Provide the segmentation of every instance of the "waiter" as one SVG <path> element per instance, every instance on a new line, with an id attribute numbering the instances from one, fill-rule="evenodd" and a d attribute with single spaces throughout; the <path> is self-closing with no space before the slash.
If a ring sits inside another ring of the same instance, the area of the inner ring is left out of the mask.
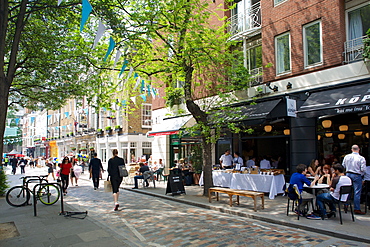
<path id="1" fill-rule="evenodd" d="M 354 213 L 363 215 L 366 212 L 362 212 L 360 206 L 360 202 L 362 186 L 362 177 L 364 174 L 366 170 L 366 161 L 364 157 L 359 154 L 360 149 L 357 145 L 353 145 L 351 151 L 352 149 L 352 153 L 345 156 L 345 157 L 342 164 L 346 170 L 346 176 L 350 177 L 352 181 L 354 188 Z"/>

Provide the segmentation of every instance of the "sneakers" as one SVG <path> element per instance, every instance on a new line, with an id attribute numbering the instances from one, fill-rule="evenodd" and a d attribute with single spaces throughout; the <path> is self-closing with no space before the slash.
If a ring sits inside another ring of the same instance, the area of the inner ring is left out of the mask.
<path id="1" fill-rule="evenodd" d="M 321 217 L 317 216 L 313 214 L 310 214 L 309 216 L 308 214 L 306 218 L 308 219 L 317 220 L 321 220 Z"/>
<path id="2" fill-rule="evenodd" d="M 360 211 L 362 210 L 354 210 L 354 214 L 360 215 L 364 215 L 367 213 Z"/>
<path id="3" fill-rule="evenodd" d="M 118 202 L 116 205 L 115 203 L 114 211 L 118 211 L 119 206 Z"/>
<path id="4" fill-rule="evenodd" d="M 304 215 L 296 209 L 295 208 L 295 212 L 297 215 L 300 214 L 298 215 L 304 217 Z"/>
<path id="5" fill-rule="evenodd" d="M 131 189 L 138 189 L 138 187 L 134 187 Z"/>

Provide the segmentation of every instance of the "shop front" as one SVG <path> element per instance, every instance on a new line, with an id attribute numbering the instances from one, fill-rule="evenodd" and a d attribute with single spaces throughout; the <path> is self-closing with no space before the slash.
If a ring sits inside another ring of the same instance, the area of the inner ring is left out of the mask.
<path id="1" fill-rule="evenodd" d="M 344 156 L 351 152 L 351 146 L 355 144 L 359 145 L 361 149 L 360 153 L 369 161 L 369 135 L 370 131 L 368 123 L 368 117 L 370 114 L 370 84 L 363 84 L 344 87 L 312 93 L 305 102 L 299 109 L 298 116 L 309 121 L 315 125 L 315 133 L 310 132 L 312 136 L 311 139 L 315 139 L 316 156 L 311 159 L 319 159 L 320 163 L 331 164 L 342 161 Z"/>
<path id="2" fill-rule="evenodd" d="M 239 152 L 243 160 L 245 166 L 247 160 L 254 158 L 257 166 L 263 158 L 267 158 L 276 168 L 283 169 L 288 173 L 290 169 L 290 142 L 291 132 L 290 128 L 292 120 L 294 116 L 290 114 L 287 106 L 291 99 L 287 98 L 279 98 L 266 101 L 262 101 L 255 104 L 246 105 L 242 107 L 241 112 L 245 118 L 241 121 L 237 123 L 241 129 L 250 130 L 235 134 L 225 131 L 223 136 L 219 139 L 216 145 L 216 167 L 219 166 L 219 158 L 227 150 L 234 152 Z M 292 107 L 295 108 L 295 100 Z"/>

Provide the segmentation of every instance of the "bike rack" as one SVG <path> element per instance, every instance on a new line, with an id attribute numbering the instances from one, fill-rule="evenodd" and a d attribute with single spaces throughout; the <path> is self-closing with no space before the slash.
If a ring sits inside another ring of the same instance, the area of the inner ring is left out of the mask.
<path id="1" fill-rule="evenodd" d="M 60 191 L 61 209 L 60 215 L 64 213 L 64 208 L 63 197 L 62 188 L 60 184 L 58 183 L 38 183 L 40 184 L 36 184 L 33 189 L 33 200 L 34 212 L 34 216 L 37 216 L 37 209 L 36 205 L 37 203 L 37 199 L 36 188 L 41 186 L 50 185 L 56 185 Z"/>

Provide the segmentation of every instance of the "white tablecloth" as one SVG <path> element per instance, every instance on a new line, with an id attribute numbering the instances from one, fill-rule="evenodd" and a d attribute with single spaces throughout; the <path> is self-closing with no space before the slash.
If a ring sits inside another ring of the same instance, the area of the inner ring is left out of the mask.
<path id="1" fill-rule="evenodd" d="M 284 193 L 283 189 L 285 182 L 283 174 L 277 175 L 268 175 L 250 174 L 230 173 L 226 173 L 219 171 L 213 171 L 212 173 L 214 186 L 227 187 L 232 189 L 247 190 L 269 193 L 269 198 L 274 199 L 277 194 Z M 203 172 L 199 181 L 199 185 L 203 185 Z"/>

